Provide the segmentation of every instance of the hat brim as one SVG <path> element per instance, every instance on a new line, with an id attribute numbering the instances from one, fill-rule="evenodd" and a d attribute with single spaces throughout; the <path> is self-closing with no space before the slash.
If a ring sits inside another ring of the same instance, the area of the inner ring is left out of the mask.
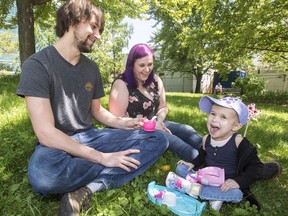
<path id="1" fill-rule="evenodd" d="M 208 114 L 210 114 L 212 107 L 215 104 L 222 107 L 234 109 L 238 115 L 239 119 L 239 122 L 243 125 L 245 125 L 247 123 L 248 115 L 248 110 L 246 106 L 241 101 L 241 104 L 237 106 L 236 107 L 234 103 L 228 103 L 223 100 L 218 99 L 210 97 L 211 96 L 206 96 L 202 97 L 199 103 L 200 109 L 204 112 Z"/>
<path id="2" fill-rule="evenodd" d="M 216 104 L 223 107 L 229 108 L 233 108 L 233 107 L 229 105 L 225 102 L 223 102 L 220 100 L 219 99 L 213 98 L 209 96 L 205 96 L 201 98 L 199 105 L 201 110 L 206 113 L 209 114 L 211 111 L 213 105 Z"/>

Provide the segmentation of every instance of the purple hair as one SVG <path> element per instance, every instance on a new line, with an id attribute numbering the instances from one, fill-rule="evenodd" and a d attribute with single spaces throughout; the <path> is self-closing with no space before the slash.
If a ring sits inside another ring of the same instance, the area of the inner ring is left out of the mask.
<path id="1" fill-rule="evenodd" d="M 155 60 L 155 56 L 153 51 L 151 47 L 147 44 L 141 43 L 134 45 L 131 49 L 128 55 L 125 71 L 119 76 L 127 83 L 128 87 L 135 88 L 139 87 L 134 77 L 133 70 L 134 64 L 136 60 L 144 57 L 149 55 L 153 56 L 153 60 Z M 145 87 L 150 85 L 154 80 L 154 67 L 143 85 Z"/>

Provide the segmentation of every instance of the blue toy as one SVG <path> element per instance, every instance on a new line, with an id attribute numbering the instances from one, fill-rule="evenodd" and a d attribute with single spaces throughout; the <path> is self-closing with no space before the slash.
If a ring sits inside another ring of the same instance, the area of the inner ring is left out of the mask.
<path id="1" fill-rule="evenodd" d="M 166 207 L 176 214 L 180 216 L 200 216 L 203 211 L 204 211 L 206 207 L 206 203 L 202 201 L 202 203 L 195 199 L 185 194 L 180 192 L 163 186 L 157 185 L 156 186 L 155 181 L 149 183 L 147 190 L 147 195 L 150 200 L 154 203 L 160 205 L 164 205 L 163 202 L 163 197 L 166 192 L 171 192 L 175 194 L 176 196 L 176 204 L 173 206 L 168 206 Z"/>

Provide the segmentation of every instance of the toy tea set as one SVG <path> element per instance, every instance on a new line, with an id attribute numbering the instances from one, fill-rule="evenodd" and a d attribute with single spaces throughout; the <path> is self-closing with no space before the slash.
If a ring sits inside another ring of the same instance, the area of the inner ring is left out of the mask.
<path id="1" fill-rule="evenodd" d="M 225 174 L 223 169 L 216 167 L 210 167 L 204 168 L 192 173 L 188 174 L 185 179 L 178 176 L 174 173 L 170 171 L 167 176 L 165 182 L 166 186 L 155 185 L 155 181 L 149 183 L 147 191 L 147 195 L 150 200 L 154 203 L 160 205 L 167 205 L 167 208 L 176 214 L 180 216 L 200 216 L 206 207 L 206 203 L 198 201 L 197 199 L 201 191 L 201 188 L 203 185 L 220 186 L 224 183 L 225 179 Z"/>
<path id="2" fill-rule="evenodd" d="M 144 121 L 143 127 L 146 132 L 151 132 L 155 131 L 156 123 L 157 116 L 154 116 L 151 120 L 147 119 Z"/>
<path id="3" fill-rule="evenodd" d="M 156 185 L 155 181 L 149 183 L 147 190 L 147 195 L 150 200 L 154 203 L 160 205 L 166 205 L 171 211 L 180 216 L 200 216 L 206 207 L 206 203 L 198 201 L 197 199 L 201 191 L 202 184 L 203 185 L 220 186 L 224 183 L 225 179 L 224 169 L 210 166 L 188 174 L 185 179 L 178 176 L 173 172 L 169 172 L 166 178 L 166 186 Z M 151 132 L 155 131 L 156 123 L 156 115 L 150 120 L 148 119 L 144 121 L 143 127 L 146 132 Z"/>

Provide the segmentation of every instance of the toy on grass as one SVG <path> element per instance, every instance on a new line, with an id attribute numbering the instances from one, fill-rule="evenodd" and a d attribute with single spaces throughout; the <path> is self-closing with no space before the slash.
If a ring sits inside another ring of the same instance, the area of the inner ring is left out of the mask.
<path id="1" fill-rule="evenodd" d="M 197 182 L 203 185 L 218 186 L 222 186 L 220 185 L 224 184 L 225 178 L 225 172 L 223 168 L 222 168 L 211 166 L 200 169 L 194 173 L 190 173 L 186 176 L 186 180 L 187 180 L 192 183 L 197 183 Z"/>
<path id="2" fill-rule="evenodd" d="M 203 211 L 204 211 L 206 207 L 206 203 L 205 202 L 201 202 L 185 194 L 175 190 L 168 188 L 164 186 L 157 185 L 156 186 L 155 181 L 149 183 L 147 190 L 147 195 L 150 200 L 154 203 L 161 206 L 162 205 L 166 205 L 169 210 L 170 210 L 177 215 L 182 216 L 200 216 Z"/>
<path id="3" fill-rule="evenodd" d="M 165 183 L 168 188 L 176 190 L 180 192 L 185 193 L 194 198 L 198 198 L 198 197 L 200 194 L 201 189 L 201 185 L 195 182 L 190 182 L 187 180 L 177 175 L 173 172 L 170 171 L 167 176 L 165 182 Z"/>
<path id="4" fill-rule="evenodd" d="M 250 120 L 252 119 L 253 120 L 258 121 L 257 118 L 257 117 L 261 112 L 261 110 L 257 110 L 255 107 L 255 103 L 252 103 L 247 106 L 248 108 L 248 119 L 245 130 L 244 134 L 244 138 L 246 136 Z"/>
<path id="5" fill-rule="evenodd" d="M 163 165 L 162 167 L 161 165 L 161 170 L 164 171 L 169 171 L 171 169 L 170 165 Z"/>

